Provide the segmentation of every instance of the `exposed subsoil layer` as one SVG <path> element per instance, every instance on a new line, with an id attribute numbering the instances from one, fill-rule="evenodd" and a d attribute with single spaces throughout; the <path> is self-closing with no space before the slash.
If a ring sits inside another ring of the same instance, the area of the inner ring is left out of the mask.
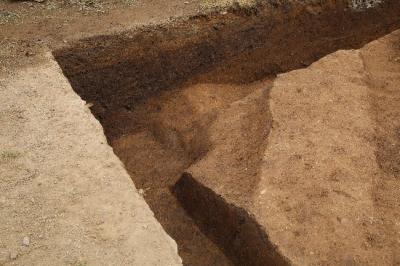
<path id="1" fill-rule="evenodd" d="M 209 226 L 226 229 L 226 222 L 214 218 L 223 208 L 207 211 L 218 202 L 224 201 L 226 205 L 244 209 L 253 215 L 249 222 L 256 220 L 267 233 L 270 241 L 279 247 L 280 253 L 288 257 L 292 263 L 297 265 L 344 264 L 369 265 L 397 265 L 400 261 L 398 254 L 400 249 L 399 212 L 400 201 L 398 171 L 398 150 L 393 151 L 399 140 L 398 130 L 399 58 L 399 32 L 395 32 L 358 50 L 337 52 L 322 59 L 306 69 L 278 75 L 271 90 L 269 102 L 273 123 L 260 167 L 259 179 L 252 183 L 251 193 L 237 193 L 243 186 L 238 186 L 233 190 L 228 186 L 219 185 L 237 183 L 234 168 L 206 171 L 213 165 L 232 162 L 222 147 L 218 145 L 200 161 L 190 167 L 178 184 L 179 196 L 191 215 Z M 248 230 L 241 234 L 239 239 L 245 241 Z"/>
<path id="2" fill-rule="evenodd" d="M 248 94 L 257 93 L 261 98 L 263 94 L 259 90 L 266 90 L 269 82 L 242 86 L 210 84 L 198 84 L 163 93 L 159 96 L 150 98 L 146 103 L 138 105 L 133 112 L 117 112 L 109 116 L 109 121 L 129 121 L 123 130 L 130 133 L 110 141 L 114 151 L 122 160 L 138 187 L 142 189 L 146 200 L 164 228 L 177 242 L 180 247 L 180 254 L 186 265 L 230 265 L 231 263 L 217 246 L 203 234 L 177 201 L 170 189 L 179 179 L 184 170 L 200 158 L 210 149 L 209 128 L 224 112 L 228 112 L 233 102 L 238 102 Z M 268 126 L 266 119 L 260 119 L 260 127 Z M 253 144 L 260 145 L 257 141 L 264 141 L 260 136 Z M 266 112 L 260 112 L 261 118 Z M 252 172 L 254 167 L 249 165 Z"/>
<path id="3" fill-rule="evenodd" d="M 399 25 L 398 16 L 400 4 L 395 1 L 387 1 L 384 6 L 361 12 L 346 10 L 340 5 L 327 4 L 306 7 L 298 3 L 288 6 L 261 5 L 257 8 L 231 10 L 228 14 L 196 17 L 188 21 L 179 21 L 166 26 L 156 26 L 116 36 L 104 36 L 80 41 L 70 48 L 58 50 L 54 54 L 74 88 L 85 100 L 93 104 L 92 111 L 102 124 L 110 144 L 121 159 L 165 230 L 178 242 L 180 255 L 186 265 L 285 265 L 294 261 L 292 256 L 289 260 L 271 240 L 263 224 L 258 221 L 257 209 L 253 209 L 253 195 L 260 193 L 258 185 L 262 179 L 262 167 L 270 131 L 273 126 L 269 103 L 269 95 L 272 85 L 270 75 L 306 66 L 325 55 L 338 49 L 358 47 L 393 30 Z M 385 118 L 394 114 L 387 112 L 384 119 L 378 113 L 376 117 L 385 133 L 377 134 L 381 148 L 377 152 L 382 168 L 390 172 L 398 172 L 398 165 L 384 158 L 396 156 L 396 150 L 387 149 L 386 135 L 392 128 Z M 370 81 L 379 83 L 379 77 Z M 384 100 L 376 106 L 385 106 Z M 306 256 L 298 253 L 294 256 Z"/>

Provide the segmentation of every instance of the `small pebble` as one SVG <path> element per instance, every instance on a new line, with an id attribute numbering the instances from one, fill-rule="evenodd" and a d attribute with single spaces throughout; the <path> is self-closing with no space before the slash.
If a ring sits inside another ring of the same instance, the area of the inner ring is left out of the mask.
<path id="1" fill-rule="evenodd" d="M 25 54 L 25 56 L 30 57 L 35 55 L 36 54 L 30 51 L 26 51 Z"/>
<path id="2" fill-rule="evenodd" d="M 30 242 L 30 241 L 29 237 L 25 236 L 22 241 L 22 244 L 25 246 L 29 246 Z"/>

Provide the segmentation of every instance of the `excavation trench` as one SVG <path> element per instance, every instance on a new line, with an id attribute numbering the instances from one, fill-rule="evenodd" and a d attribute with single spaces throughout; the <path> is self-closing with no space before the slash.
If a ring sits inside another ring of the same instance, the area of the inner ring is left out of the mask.
<path id="1" fill-rule="evenodd" d="M 258 180 L 259 165 L 272 121 L 268 105 L 268 94 L 272 79 L 275 74 L 306 66 L 325 55 L 340 49 L 359 47 L 395 29 L 399 25 L 398 12 L 400 3 L 389 1 L 377 8 L 356 12 L 337 2 L 336 4 L 316 5 L 305 5 L 297 2 L 290 4 L 259 4 L 255 7 L 247 9 L 235 8 L 224 14 L 203 15 L 173 22 L 167 25 L 149 26 L 111 36 L 98 36 L 78 41 L 71 46 L 54 51 L 54 55 L 74 89 L 83 99 L 92 104 L 91 110 L 103 126 L 108 140 L 123 163 L 164 229 L 176 240 L 184 265 L 285 265 L 290 263 L 269 240 L 265 231 L 245 209 L 230 203 L 196 180 L 188 170 L 199 162 L 211 151 L 220 151 L 222 163 L 204 167 L 203 175 L 227 166 L 238 182 L 231 182 L 230 176 L 214 181 L 236 192 L 239 202 L 242 193 L 250 194 Z"/>

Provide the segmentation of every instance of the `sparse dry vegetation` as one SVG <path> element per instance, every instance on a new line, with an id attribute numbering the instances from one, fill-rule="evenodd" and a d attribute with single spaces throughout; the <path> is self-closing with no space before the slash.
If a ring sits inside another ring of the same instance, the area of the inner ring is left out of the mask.
<path id="1" fill-rule="evenodd" d="M 9 161 L 17 159 L 19 156 L 20 158 L 20 153 L 15 151 L 4 151 L 0 152 L 0 160 L 7 161 Z"/>
<path id="2" fill-rule="evenodd" d="M 247 8 L 252 7 L 256 4 L 256 0 L 202 0 L 201 7 L 201 8 L 205 10 L 226 9 L 226 8 L 234 6 L 238 6 L 243 8 Z"/>

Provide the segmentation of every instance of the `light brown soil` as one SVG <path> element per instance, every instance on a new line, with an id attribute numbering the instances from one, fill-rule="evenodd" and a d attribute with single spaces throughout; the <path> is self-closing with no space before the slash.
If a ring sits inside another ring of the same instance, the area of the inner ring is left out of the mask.
<path id="1" fill-rule="evenodd" d="M 211 148 L 208 134 L 210 125 L 214 123 L 221 115 L 230 111 L 233 102 L 238 102 L 247 95 L 253 93 L 260 94 L 259 90 L 268 86 L 262 83 L 242 86 L 210 84 L 200 84 L 192 85 L 173 91 L 163 93 L 159 96 L 150 99 L 144 104 L 137 106 L 133 112 L 119 112 L 109 117 L 105 123 L 109 126 L 112 121 L 125 121 L 123 130 L 126 135 L 111 140 L 115 153 L 121 158 L 137 186 L 142 189 L 147 202 L 164 228 L 177 242 L 180 248 L 180 253 L 185 265 L 227 265 L 231 264 L 219 248 L 200 231 L 193 220 L 188 216 L 171 191 L 171 189 L 179 179 L 184 170 L 207 153 Z"/>
<path id="2" fill-rule="evenodd" d="M 344 1 L 328 1 L 321 4 L 298 1 L 259 1 L 245 7 L 234 5 L 226 11 L 199 15 L 198 9 L 204 2 L 152 1 L 125 9 L 126 3 L 104 1 L 105 15 L 95 9 L 73 14 L 68 22 L 63 16 L 78 7 L 71 5 L 57 11 L 33 10 L 29 14 L 53 15 L 50 19 L 29 19 L 3 25 L 5 36 L 0 60 L 10 80 L 15 67 L 46 62 L 41 43 L 50 48 L 76 93 L 84 99 L 104 128 L 107 139 L 166 232 L 177 242 L 180 255 L 185 265 L 358 265 L 400 265 L 399 207 L 400 137 L 399 108 L 400 62 L 400 34 L 396 32 L 357 50 L 334 52 L 346 48 L 357 48 L 399 27 L 400 3 L 386 0 L 381 7 L 355 11 L 348 8 Z M 0 154 L 5 166 L 2 191 L 15 193 L 18 209 L 25 209 L 39 197 L 41 210 L 46 203 L 54 216 L 50 236 L 57 235 L 57 239 L 43 239 L 40 222 L 27 226 L 27 221 L 38 219 L 32 211 L 17 213 L 8 199 L 0 198 L 7 208 L 3 215 L 6 227 L 1 228 L 0 263 L 40 262 L 40 256 L 55 241 L 56 248 L 44 262 L 52 261 L 51 255 L 68 264 L 143 264 L 143 259 L 150 264 L 179 264 L 172 245 L 148 213 L 132 218 L 126 208 L 142 200 L 134 193 L 130 202 L 128 185 L 120 189 L 124 196 L 116 196 L 122 183 L 115 181 L 108 191 L 106 176 L 93 190 L 89 179 L 109 172 L 117 180 L 124 172 L 120 166 L 102 167 L 111 154 L 103 144 L 99 158 L 95 156 L 97 145 L 85 145 L 99 139 L 82 130 L 74 132 L 73 127 L 84 123 L 71 123 L 72 117 L 60 115 L 68 107 L 62 96 L 51 93 L 52 82 L 48 81 L 44 96 L 38 96 L 34 86 L 27 86 L 23 93 L 34 96 L 29 101 L 17 94 L 19 104 L 27 102 L 27 106 L 6 119 L 5 136 L 13 144 Z M 63 120 L 47 139 L 43 133 L 51 124 L 44 122 L 40 130 L 33 130 L 34 136 L 29 145 L 34 145 L 45 180 L 50 181 L 50 171 L 61 172 L 54 184 L 62 181 L 62 186 L 45 187 L 55 193 L 45 193 L 30 183 L 20 191 L 19 183 L 11 175 L 23 171 L 12 163 L 21 153 L 8 150 L 19 143 L 25 143 L 24 136 L 54 111 L 48 102 L 55 100 L 61 105 L 55 118 Z M 22 237 L 22 227 L 28 227 L 35 242 L 34 250 L 16 245 L 15 236 Z M 22 119 L 37 106 L 46 110 L 44 114 L 35 116 L 31 123 L 12 123 L 13 119 Z M 4 89 L 6 104 L 12 101 L 12 91 L 30 81 L 18 76 L 22 81 Z M 61 193 L 62 188 L 80 188 L 79 203 Z M 61 150 L 54 149 L 59 130 L 71 137 Z M 82 155 L 83 149 L 69 154 L 66 145 L 89 148 L 88 156 Z M 65 223 L 61 218 L 65 205 L 75 207 Z M 172 21 L 167 18 L 177 8 L 185 18 Z M 57 151 L 65 154 L 47 168 L 42 160 L 57 158 Z M 97 247 L 111 250 L 100 258 L 92 254 Z M 142 227 L 136 225 L 143 216 L 150 220 Z M 49 80 L 45 70 L 35 80 Z M 20 194 L 25 192 L 33 198 L 30 203 Z M 67 238 L 77 239 L 81 244 L 73 246 Z M 65 175 L 72 167 L 74 177 L 69 179 Z M 44 138 L 42 147 L 34 144 L 39 138 Z M 18 139 L 14 144 L 12 134 L 19 131 Z M 151 227 L 148 242 L 143 233 Z M 139 23 L 159 23 L 137 28 Z M 69 163 L 82 160 L 85 167 Z M 14 259 L 9 250 L 21 252 Z M 78 133 L 86 136 L 75 143 Z M 95 157 L 102 163 L 97 169 Z M 15 230 L 10 221 L 19 223 Z M 130 244 L 135 247 L 133 252 L 128 251 Z"/>
<path id="3" fill-rule="evenodd" d="M 166 25 L 148 27 L 114 36 L 102 36 L 82 40 L 67 48 L 56 50 L 54 54 L 74 88 L 83 98 L 93 104 L 92 111 L 102 124 L 109 141 L 130 172 L 135 183 L 140 187 L 158 219 L 170 235 L 177 241 L 184 264 L 192 265 L 221 264 L 277 265 L 318 263 L 330 256 L 322 253 L 334 248 L 321 244 L 322 239 L 315 238 L 309 248 L 320 247 L 321 254 L 313 259 L 300 250 L 305 239 L 298 238 L 289 249 L 281 243 L 274 230 L 282 225 L 280 209 L 269 218 L 269 208 L 273 208 L 277 198 L 269 199 L 265 203 L 252 197 L 259 193 L 264 195 L 270 186 L 268 177 L 263 176 L 265 153 L 271 152 L 268 135 L 273 124 L 270 111 L 268 81 L 252 84 L 253 81 L 265 79 L 268 75 L 304 66 L 339 48 L 358 47 L 396 27 L 398 4 L 388 1 L 384 9 L 355 13 L 336 6 L 322 5 L 319 14 L 299 4 L 294 6 L 288 14 L 283 6 L 273 9 L 268 4 L 257 9 L 233 9 L 223 15 L 217 14 L 193 17 L 186 21 L 179 21 Z M 325 105 L 313 104 L 313 97 L 327 97 L 320 92 L 305 98 L 310 108 L 302 111 L 305 119 L 321 134 L 322 142 L 329 142 L 329 133 L 319 129 L 313 120 L 317 114 L 324 115 Z M 297 89 L 291 89 L 295 94 L 276 96 L 281 116 L 287 110 L 294 114 L 305 108 L 297 97 Z M 296 196 L 309 197 L 306 190 L 320 179 L 310 179 L 305 188 L 291 187 L 283 175 L 280 190 L 287 189 Z M 332 68 L 331 79 L 360 66 L 349 57 L 345 70 L 336 69 L 334 64 L 327 67 Z M 301 158 L 301 152 L 315 153 L 305 140 L 303 150 L 290 155 Z M 359 94 L 348 98 L 348 90 L 340 91 L 348 101 L 360 102 Z M 325 222 L 318 220 L 314 229 L 323 233 Z M 278 134 L 276 142 L 286 143 L 285 135 Z M 331 81 L 319 80 L 311 75 L 313 85 Z M 320 153 L 327 157 L 335 156 L 322 147 Z M 348 261 L 344 251 L 335 262 Z M 379 12 L 386 10 L 385 22 L 380 21 Z M 344 110 L 348 102 L 342 102 L 334 108 Z M 351 116 L 345 119 L 338 124 L 352 124 Z M 351 142 L 360 142 L 357 136 L 350 136 Z M 281 168 L 290 171 L 291 161 Z M 352 247 L 362 242 L 358 240 L 347 244 Z M 356 205 L 353 210 L 364 209 L 364 204 Z M 299 206 L 300 215 L 307 209 Z M 308 138 L 310 132 L 304 131 L 304 138 Z M 299 82 L 308 80 L 299 75 Z M 247 91 L 257 85 L 259 90 Z M 347 238 L 345 230 L 340 239 Z M 232 94 L 227 88 L 236 88 Z M 283 88 L 271 91 L 284 92 Z M 178 204 L 175 195 L 186 211 Z M 333 188 L 340 193 L 342 188 Z M 283 156 L 282 163 L 288 162 Z M 272 154 L 271 158 L 281 158 Z"/>
<path id="4" fill-rule="evenodd" d="M 270 93 L 269 103 L 273 120 L 271 132 L 266 140 L 268 144 L 259 158 L 261 163 L 255 176 L 244 174 L 248 171 L 247 164 L 235 159 L 236 153 L 229 152 L 229 141 L 213 140 L 214 148 L 200 161 L 192 165 L 177 186 L 178 196 L 191 215 L 203 223 L 204 227 L 218 228 L 220 235 L 214 234 L 221 246 L 228 250 L 237 248 L 235 241 L 243 242 L 235 252 L 240 252 L 245 245 L 259 248 L 253 233 L 258 230 L 247 228 L 255 223 L 267 233 L 265 239 L 274 245 L 269 248 L 270 255 L 274 249 L 291 264 L 300 265 L 396 265 L 400 263 L 398 253 L 400 249 L 399 218 L 400 199 L 399 188 L 398 132 L 400 65 L 396 60 L 399 56 L 400 33 L 396 32 L 359 50 L 338 52 L 326 57 L 304 70 L 299 70 L 278 76 Z M 243 218 L 243 222 L 232 225 L 233 229 L 224 231 L 228 224 L 221 219 L 225 214 Z M 241 147 L 243 130 L 240 135 L 231 130 L 228 135 L 234 139 L 234 147 Z M 209 130 L 210 135 L 224 135 L 224 130 L 216 125 L 217 131 Z M 249 258 L 255 251 L 242 254 L 243 258 Z M 249 217 L 243 216 L 241 208 L 250 213 Z M 237 230 L 237 235 L 232 237 L 232 230 Z M 271 258 L 277 264 L 282 260 Z M 230 165 L 221 169 L 220 165 Z M 216 219 L 221 210 L 223 214 Z M 254 265 L 263 265 L 257 261 Z"/>
<path id="5" fill-rule="evenodd" d="M 272 237 L 271 241 L 290 262 L 300 265 L 318 263 L 335 265 L 349 263 L 374 265 L 378 259 L 386 265 L 398 263 L 396 255 L 399 248 L 397 212 L 399 205 L 397 177 L 400 162 L 395 152 L 399 140 L 397 120 L 399 73 L 399 52 L 400 34 L 396 32 L 357 51 L 341 52 L 328 56 L 308 69 L 277 77 L 270 100 L 271 83 L 267 80 L 247 85 L 226 85 L 207 83 L 189 83 L 182 87 L 150 98 L 130 111 L 123 108 L 109 115 L 103 121 L 115 152 L 123 161 L 136 185 L 142 189 L 147 201 L 164 228 L 178 243 L 181 255 L 186 265 L 223 265 L 237 262 L 228 249 L 238 252 L 246 245 L 251 247 L 258 237 L 238 236 L 227 228 L 237 228 L 233 222 L 238 211 L 224 211 L 224 207 L 212 208 L 215 195 L 204 204 L 196 201 L 207 195 L 206 191 L 195 192 L 197 184 L 178 184 L 178 195 L 195 220 L 188 217 L 170 190 L 188 167 L 194 178 L 226 201 L 252 213 L 256 222 Z M 374 147 L 379 168 L 374 168 Z M 245 241 L 235 248 L 234 241 Z M 253 261 L 253 265 L 261 265 L 263 261 Z M 272 252 L 274 247 L 262 247 Z M 272 103 L 272 116 L 268 107 Z M 272 134 L 267 137 L 272 125 Z"/>
<path id="6" fill-rule="evenodd" d="M 129 176 L 107 142 L 100 124 L 92 115 L 87 106 L 74 92 L 55 61 L 50 57 L 46 64 L 33 68 L 28 68 L 1 82 L 0 91 L 0 265 L 181 265 L 175 242 L 168 236 L 154 217 L 150 209 L 136 189 Z M 26 237 L 29 241 L 23 242 Z"/>

